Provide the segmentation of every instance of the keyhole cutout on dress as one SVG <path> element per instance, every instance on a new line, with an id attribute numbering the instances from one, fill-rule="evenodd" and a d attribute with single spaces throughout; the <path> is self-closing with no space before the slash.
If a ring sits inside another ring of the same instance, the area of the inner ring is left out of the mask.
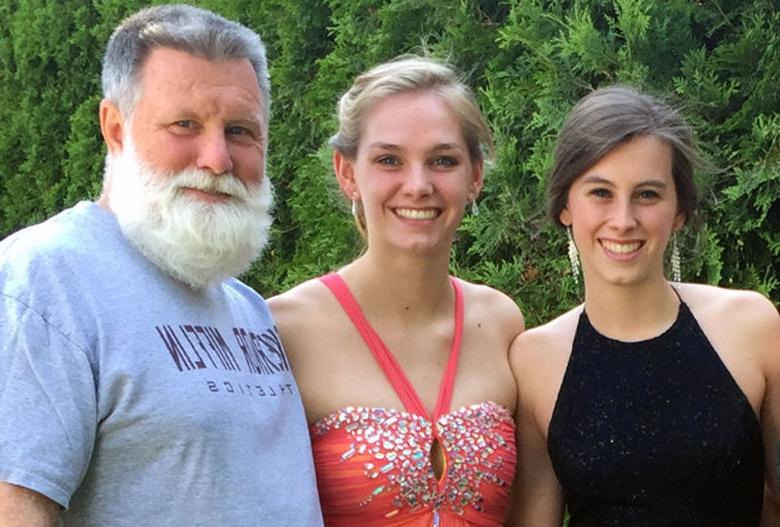
<path id="1" fill-rule="evenodd" d="M 439 482 L 442 480 L 447 463 L 444 450 L 438 438 L 434 438 L 431 447 L 429 455 L 435 478 Z"/>

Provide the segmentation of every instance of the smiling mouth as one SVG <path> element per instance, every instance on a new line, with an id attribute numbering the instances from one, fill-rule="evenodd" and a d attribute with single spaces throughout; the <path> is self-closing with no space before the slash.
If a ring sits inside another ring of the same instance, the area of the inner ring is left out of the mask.
<path id="1" fill-rule="evenodd" d="M 394 209 L 395 214 L 403 218 L 415 220 L 430 220 L 436 218 L 440 213 L 439 209 L 421 209 L 399 208 Z"/>
<path id="2" fill-rule="evenodd" d="M 639 241 L 621 243 L 617 242 L 602 240 L 601 244 L 608 252 L 621 255 L 625 255 L 633 253 L 639 250 L 644 243 Z"/>

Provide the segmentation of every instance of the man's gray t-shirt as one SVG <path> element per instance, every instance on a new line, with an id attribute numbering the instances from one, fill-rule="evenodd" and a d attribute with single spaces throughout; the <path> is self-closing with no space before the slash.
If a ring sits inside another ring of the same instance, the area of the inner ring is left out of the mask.
<path id="1" fill-rule="evenodd" d="M 300 399 L 282 344 L 262 298 L 234 278 L 196 293 L 162 272 L 124 239 L 113 215 L 85 201 L 43 223 L 21 231 L 0 243 L 0 480 L 32 489 L 68 508 L 63 514 L 65 526 L 322 525 L 308 433 Z"/>

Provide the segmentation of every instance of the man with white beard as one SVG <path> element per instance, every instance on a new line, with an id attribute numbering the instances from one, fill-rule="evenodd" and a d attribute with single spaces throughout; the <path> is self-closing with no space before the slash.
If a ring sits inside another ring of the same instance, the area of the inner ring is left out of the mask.
<path id="1" fill-rule="evenodd" d="M 75 526 L 322 525 L 305 419 L 291 368 L 263 298 L 233 277 L 245 271 L 264 249 L 270 224 L 271 185 L 264 173 L 270 100 L 264 45 L 254 31 L 204 10 L 180 4 L 146 8 L 125 20 L 111 36 L 103 62 L 100 125 L 108 149 L 103 191 L 97 202 L 82 202 L 38 225 L 21 230 L 0 243 L 0 526 Z"/>

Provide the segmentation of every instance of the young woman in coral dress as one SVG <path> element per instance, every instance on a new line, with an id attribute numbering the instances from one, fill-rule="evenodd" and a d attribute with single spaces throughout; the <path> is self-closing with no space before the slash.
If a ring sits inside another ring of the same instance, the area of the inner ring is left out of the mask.
<path id="1" fill-rule="evenodd" d="M 339 103 L 339 130 L 333 139 L 333 164 L 340 187 L 351 203 L 368 245 L 364 254 L 338 271 L 304 283 L 269 301 L 290 358 L 309 419 L 320 495 L 327 526 L 443 526 L 501 526 L 505 518 L 516 458 L 514 424 L 516 388 L 507 358 L 512 339 L 523 330 L 523 318 L 516 304 L 502 293 L 449 275 L 450 247 L 465 210 L 476 200 L 483 185 L 484 158 L 491 148 L 490 134 L 470 92 L 449 66 L 425 58 L 407 57 L 377 66 L 359 77 Z"/>

